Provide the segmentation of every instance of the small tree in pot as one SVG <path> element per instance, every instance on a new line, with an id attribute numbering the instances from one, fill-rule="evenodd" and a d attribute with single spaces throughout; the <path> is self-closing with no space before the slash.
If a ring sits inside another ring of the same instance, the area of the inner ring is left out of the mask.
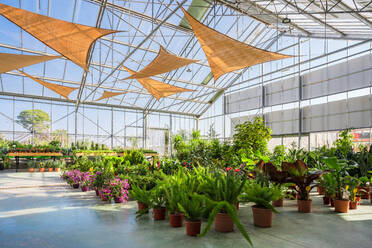
<path id="1" fill-rule="evenodd" d="M 149 207 L 153 208 L 153 216 L 154 220 L 163 220 L 165 219 L 166 207 L 165 208 L 166 202 L 165 191 L 163 187 L 159 185 L 158 185 L 152 189 L 151 192 L 151 196 L 150 200 Z"/>
<path id="2" fill-rule="evenodd" d="M 200 235 L 202 214 L 204 210 L 204 199 L 195 193 L 193 194 L 189 194 L 189 192 L 185 192 L 181 194 L 180 195 L 180 201 L 178 204 L 179 209 L 185 214 L 186 220 L 186 234 L 190 236 L 197 236 L 199 233 Z"/>

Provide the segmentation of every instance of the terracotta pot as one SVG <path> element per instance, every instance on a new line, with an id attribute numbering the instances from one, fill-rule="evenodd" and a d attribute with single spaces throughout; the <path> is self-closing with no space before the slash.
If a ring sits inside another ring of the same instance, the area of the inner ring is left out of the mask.
<path id="1" fill-rule="evenodd" d="M 318 186 L 317 189 L 317 193 L 318 191 L 319 195 L 324 195 L 325 193 L 324 188 L 322 186 Z"/>
<path id="2" fill-rule="evenodd" d="M 275 207 L 283 207 L 284 203 L 283 205 L 284 201 L 284 199 L 283 198 L 275 201 L 272 201 L 272 205 Z"/>
<path id="3" fill-rule="evenodd" d="M 236 209 L 239 210 L 239 201 L 237 201 L 235 205 Z"/>
<path id="4" fill-rule="evenodd" d="M 367 192 L 362 191 L 360 192 L 361 196 L 361 199 L 369 199 L 369 196 L 370 188 L 366 186 L 361 186 L 363 187 L 358 187 L 358 189 L 362 189 L 366 191 Z"/>
<path id="5" fill-rule="evenodd" d="M 39 168 L 39 172 L 44 172 L 45 170 L 45 168 Z"/>
<path id="6" fill-rule="evenodd" d="M 191 221 L 187 220 L 185 221 L 186 229 L 186 234 L 189 236 L 198 236 L 196 235 L 200 234 L 201 226 L 201 221 Z"/>
<path id="7" fill-rule="evenodd" d="M 30 172 L 34 172 L 34 168 L 29 168 L 28 171 Z"/>
<path id="8" fill-rule="evenodd" d="M 233 221 L 230 216 L 226 213 L 218 213 L 215 218 L 214 220 L 215 230 L 218 232 L 232 232 L 234 227 L 234 225 Z"/>
<path id="9" fill-rule="evenodd" d="M 87 186 L 82 186 L 81 189 L 83 192 L 87 192 L 89 189 L 89 187 Z"/>
<path id="10" fill-rule="evenodd" d="M 60 168 L 55 168 L 55 170 L 54 168 L 55 172 L 59 172 L 60 170 Z"/>
<path id="11" fill-rule="evenodd" d="M 323 205 L 327 205 L 327 207 L 330 203 L 330 198 L 328 197 L 323 197 Z"/>
<path id="12" fill-rule="evenodd" d="M 305 213 L 310 213 L 312 210 L 312 200 L 297 200 L 298 210 L 298 212 Z"/>
<path id="13" fill-rule="evenodd" d="M 360 205 L 361 197 L 360 196 L 356 196 L 355 200 L 357 203 L 357 205 Z"/>
<path id="14" fill-rule="evenodd" d="M 153 208 L 153 217 L 155 221 L 160 220 L 164 220 L 165 218 L 166 208 L 164 207 L 160 207 L 162 208 Z"/>
<path id="15" fill-rule="evenodd" d="M 175 213 L 177 214 L 169 214 L 169 218 L 170 226 L 173 227 L 177 228 L 178 227 L 182 227 L 183 225 L 183 219 L 184 215 L 180 213 Z"/>
<path id="16" fill-rule="evenodd" d="M 148 205 L 145 204 L 140 202 L 137 202 L 138 207 L 138 211 L 145 210 L 147 210 L 146 213 L 148 213 L 148 209 Z"/>
<path id="17" fill-rule="evenodd" d="M 330 198 L 331 207 L 334 207 L 334 199 L 332 198 Z"/>
<path id="18" fill-rule="evenodd" d="M 252 206 L 252 210 L 253 214 L 254 225 L 260 227 L 271 227 L 273 222 L 273 212 L 271 209 L 261 208 L 254 206 Z"/>
<path id="19" fill-rule="evenodd" d="M 114 198 L 114 202 L 117 203 L 122 203 L 123 202 L 123 198 Z"/>
<path id="20" fill-rule="evenodd" d="M 357 209 L 357 202 L 356 201 L 352 202 L 354 201 L 350 201 L 349 204 L 349 208 L 350 210 L 354 209 L 352 210 Z"/>
<path id="21" fill-rule="evenodd" d="M 349 201 L 347 200 L 336 200 L 335 198 L 334 203 L 335 207 L 335 211 L 341 213 L 347 213 L 349 208 Z"/>
<path id="22" fill-rule="evenodd" d="M 53 168 L 48 168 L 48 172 L 53 172 Z"/>
<path id="23" fill-rule="evenodd" d="M 71 186 L 75 189 L 79 188 L 79 183 L 75 183 L 77 184 L 74 184 Z"/>

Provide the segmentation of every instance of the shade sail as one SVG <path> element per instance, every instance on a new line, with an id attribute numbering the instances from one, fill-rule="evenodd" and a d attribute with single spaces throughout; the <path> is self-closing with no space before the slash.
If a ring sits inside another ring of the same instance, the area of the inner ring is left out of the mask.
<path id="1" fill-rule="evenodd" d="M 199 60 L 194 60 L 176 56 L 166 51 L 166 49 L 161 46 L 160 47 L 157 57 L 149 64 L 140 71 L 134 74 L 127 78 L 125 79 L 144 78 L 164 73 L 168 72 L 198 61 Z"/>
<path id="2" fill-rule="evenodd" d="M 68 96 L 70 93 L 78 88 L 71 87 L 59 85 L 51 83 L 46 82 L 36 78 L 22 71 L 17 70 L 20 72 L 24 75 L 30 78 L 40 84 L 51 90 L 67 99 L 69 99 Z"/>
<path id="3" fill-rule="evenodd" d="M 182 8 L 183 11 L 196 36 L 200 43 L 207 58 L 213 74 L 215 81 L 224 74 L 253 65 L 275 60 L 287 58 L 291 56 L 268 51 L 257 48 L 233 39 L 206 26 L 201 23 L 194 18 L 186 11 Z"/>
<path id="4" fill-rule="evenodd" d="M 124 92 L 112 92 L 104 90 L 104 91 L 101 97 L 95 100 L 95 101 L 99 101 L 103 99 L 119 95 L 126 93 Z"/>
<path id="5" fill-rule="evenodd" d="M 42 56 L 28 55 L 18 54 L 0 53 L 0 74 L 6 72 L 21 68 L 46 61 L 54 59 L 61 57 L 59 56 Z"/>
<path id="6" fill-rule="evenodd" d="M 23 29 L 48 46 L 61 54 L 87 71 L 87 59 L 90 48 L 94 41 L 103 36 L 118 31 L 97 28 L 73 23 L 56 19 L 17 8 L 9 6 L 4 4 L 0 4 L 0 14 Z"/>
<path id="7" fill-rule="evenodd" d="M 194 90 L 185 89 L 180 87 L 174 86 L 149 78 L 137 78 L 136 80 L 145 88 L 147 89 L 152 96 L 158 100 L 163 97 L 165 97 L 178 93 L 192 91 Z M 136 72 L 127 68 L 123 66 L 124 69 L 128 71 L 133 76 Z"/>

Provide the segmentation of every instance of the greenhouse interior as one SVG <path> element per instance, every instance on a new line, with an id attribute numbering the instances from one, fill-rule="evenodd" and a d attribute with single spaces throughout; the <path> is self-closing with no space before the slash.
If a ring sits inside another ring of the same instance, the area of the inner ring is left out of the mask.
<path id="1" fill-rule="evenodd" d="M 148 248 L 195 247 L 199 248 L 246 247 L 297 248 L 328 247 L 347 248 L 372 248 L 372 0 L 38 0 L 0 0 L 0 248 L 7 248 L 70 248 L 123 247 Z"/>

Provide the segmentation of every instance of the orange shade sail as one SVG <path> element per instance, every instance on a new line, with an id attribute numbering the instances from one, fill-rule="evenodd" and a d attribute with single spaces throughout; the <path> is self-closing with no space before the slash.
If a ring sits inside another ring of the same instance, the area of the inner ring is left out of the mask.
<path id="1" fill-rule="evenodd" d="M 24 67 L 39 63 L 58 58 L 60 58 L 60 56 L 42 56 L 28 55 L 18 54 L 0 53 L 0 74 L 6 72 L 10 71 Z"/>
<path id="2" fill-rule="evenodd" d="M 4 4 L 0 4 L 0 14 L 23 29 L 48 46 L 61 54 L 87 71 L 88 71 L 87 64 L 87 58 L 91 45 L 99 38 L 105 35 L 113 33 L 118 31 L 97 28 L 84 25 L 76 24 L 27 11 L 25 10 L 9 6 Z"/>
<path id="3" fill-rule="evenodd" d="M 287 58 L 291 56 L 268 51 L 257 48 L 233 39 L 223 34 L 204 25 L 192 17 L 187 11 L 181 8 L 185 15 L 197 38 L 200 43 L 210 65 L 215 81 L 224 74 L 240 69 L 254 65 L 270 61 Z"/>
<path id="4" fill-rule="evenodd" d="M 193 91 L 194 90 L 185 89 L 180 87 L 174 86 L 149 78 L 136 78 L 136 79 L 143 87 L 147 89 L 152 96 L 158 100 L 161 98 L 169 96 L 175 94 L 183 92 Z M 133 75 L 137 72 L 130 70 L 130 69 L 123 66 L 124 69 L 128 71 L 131 75 Z"/>
<path id="5" fill-rule="evenodd" d="M 101 97 L 95 100 L 95 101 L 99 101 L 103 99 L 119 95 L 126 93 L 124 92 L 112 92 L 104 90 L 104 92 Z"/>
<path id="6" fill-rule="evenodd" d="M 199 60 L 194 60 L 181 57 L 174 55 L 168 52 L 164 47 L 160 46 L 160 48 L 158 54 L 154 60 L 140 71 L 134 74 L 127 78 L 125 79 L 131 79 L 144 78 L 165 73 L 179 68 L 198 61 Z"/>
<path id="7" fill-rule="evenodd" d="M 22 71 L 17 70 L 20 72 L 24 75 L 28 77 L 38 83 L 51 90 L 67 99 L 69 99 L 68 96 L 70 93 L 78 88 L 71 87 L 59 85 L 51 83 L 46 82 L 36 78 Z"/>

